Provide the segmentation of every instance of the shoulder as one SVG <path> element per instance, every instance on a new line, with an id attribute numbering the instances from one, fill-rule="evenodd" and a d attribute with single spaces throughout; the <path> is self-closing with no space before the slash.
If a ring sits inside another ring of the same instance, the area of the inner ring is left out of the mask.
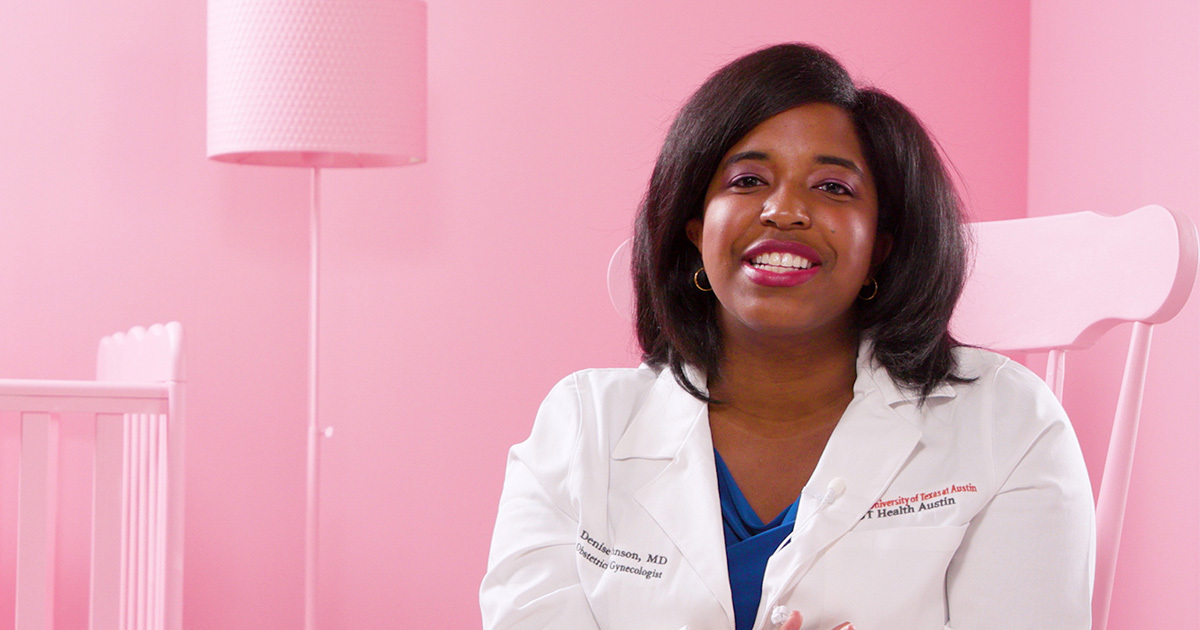
<path id="1" fill-rule="evenodd" d="M 973 427 L 987 436 L 994 456 L 1000 465 L 1015 466 L 1026 451 L 1038 442 L 1049 441 L 1067 446 L 1076 444 L 1074 431 L 1060 402 L 1042 379 L 1020 363 L 990 351 L 964 347 L 957 350 L 960 363 L 960 374 L 973 381 L 955 385 L 954 422 Z"/>
<path id="2" fill-rule="evenodd" d="M 570 488 L 571 495 L 578 495 L 578 484 L 586 483 L 586 477 L 604 478 L 602 473 L 616 444 L 662 379 L 659 371 L 644 366 L 636 368 L 588 369 L 570 374 L 558 382 L 549 392 L 539 408 L 528 438 L 509 450 L 510 465 L 519 464 L 548 486 Z"/>
<path id="3" fill-rule="evenodd" d="M 650 390 L 661 371 L 642 365 L 636 368 L 592 368 L 576 371 L 561 379 L 550 391 L 547 398 L 564 395 L 578 396 L 585 393 L 590 397 L 598 396 L 602 398 L 615 397 L 619 398 L 637 394 Z"/>
<path id="4" fill-rule="evenodd" d="M 912 391 L 901 391 L 881 367 L 875 367 L 875 380 L 894 409 L 925 430 L 941 434 L 953 434 L 972 441 L 983 439 L 998 448 L 1007 447 L 1019 451 L 1049 430 L 1064 435 L 1072 432 L 1064 410 L 1058 400 L 1041 378 L 1019 363 L 995 352 L 973 347 L 960 347 L 955 349 L 957 373 L 964 381 L 939 384 L 924 402 Z"/>
<path id="5" fill-rule="evenodd" d="M 953 385 L 957 397 L 979 404 L 994 406 L 996 411 L 1007 409 L 1019 410 L 1029 408 L 1041 409 L 1040 415 L 1050 414 L 1065 419 L 1054 395 L 1042 379 L 1022 364 L 1000 354 L 983 349 L 970 347 L 959 347 L 955 351 L 959 374 L 970 381 Z"/>
<path id="6" fill-rule="evenodd" d="M 637 368 L 596 368 L 581 370 L 570 374 L 558 382 L 549 392 L 542 404 L 542 413 L 550 407 L 560 412 L 572 411 L 576 415 L 608 417 L 623 410 L 632 410 L 645 399 L 659 378 L 660 371 L 644 365 Z"/>
<path id="7" fill-rule="evenodd" d="M 662 372 L 644 365 L 636 368 L 594 368 L 574 372 L 561 379 L 549 392 L 540 406 L 534 425 L 532 438 L 541 437 L 558 442 L 577 441 L 581 438 L 603 434 L 620 433 L 659 382 Z"/>
<path id="8" fill-rule="evenodd" d="M 972 482 L 984 487 L 998 488 L 1019 468 L 1044 472 L 1061 465 L 1054 458 L 1073 462 L 1077 459 L 1078 443 L 1072 427 L 1060 403 L 1041 378 L 1019 363 L 996 353 L 978 348 L 960 347 L 955 350 L 959 375 L 966 381 L 941 384 L 922 404 L 916 394 L 904 391 L 905 398 L 891 400 L 891 409 L 920 428 L 927 452 L 941 454 L 949 461 L 982 466 L 989 472 Z M 879 369 L 877 381 L 883 381 L 886 371 Z M 1072 469 L 1069 476 L 1077 479 L 1080 471 Z"/>

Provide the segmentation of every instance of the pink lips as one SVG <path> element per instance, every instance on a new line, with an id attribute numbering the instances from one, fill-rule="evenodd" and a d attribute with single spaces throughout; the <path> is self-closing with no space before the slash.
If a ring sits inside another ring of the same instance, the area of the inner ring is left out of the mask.
<path id="1" fill-rule="evenodd" d="M 778 287 L 787 287 L 796 286 L 810 280 L 819 270 L 821 259 L 815 250 L 803 244 L 785 241 L 768 240 L 758 243 L 745 253 L 742 259 L 742 266 L 751 281 L 761 286 Z M 808 259 L 812 264 L 811 268 L 782 272 L 769 270 L 754 266 L 751 261 L 763 253 L 782 253 L 788 253 Z"/>

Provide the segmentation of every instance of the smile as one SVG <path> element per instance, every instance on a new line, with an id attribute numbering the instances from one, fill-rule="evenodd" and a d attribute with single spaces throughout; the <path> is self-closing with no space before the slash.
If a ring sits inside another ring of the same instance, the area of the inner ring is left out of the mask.
<path id="1" fill-rule="evenodd" d="M 810 269 L 813 265 L 813 261 L 800 255 L 784 252 L 766 252 L 753 257 L 749 262 L 756 268 L 777 273 L 785 273 L 790 271 Z"/>
<path id="2" fill-rule="evenodd" d="M 822 258 L 812 247 L 796 242 L 772 239 L 760 242 L 747 251 L 742 259 L 742 267 L 749 280 L 755 284 L 767 287 L 791 287 L 805 283 L 817 275 L 822 266 Z"/>

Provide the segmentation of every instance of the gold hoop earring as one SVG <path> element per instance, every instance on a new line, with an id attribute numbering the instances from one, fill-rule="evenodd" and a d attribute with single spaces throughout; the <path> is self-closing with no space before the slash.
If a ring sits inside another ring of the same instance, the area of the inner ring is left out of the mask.
<path id="1" fill-rule="evenodd" d="M 696 288 L 703 292 L 712 292 L 713 290 L 709 281 L 709 288 L 702 287 L 699 279 L 702 272 L 704 272 L 704 268 L 701 266 L 695 273 L 693 277 L 693 281 Z M 705 276 L 705 277 L 707 281 L 707 276 Z"/>
<path id="2" fill-rule="evenodd" d="M 872 301 L 877 295 L 879 286 L 877 280 L 873 278 L 869 278 L 871 291 L 869 295 L 864 296 L 861 288 L 857 298 L 863 301 Z M 863 285 L 863 289 L 867 287 L 867 285 Z"/>

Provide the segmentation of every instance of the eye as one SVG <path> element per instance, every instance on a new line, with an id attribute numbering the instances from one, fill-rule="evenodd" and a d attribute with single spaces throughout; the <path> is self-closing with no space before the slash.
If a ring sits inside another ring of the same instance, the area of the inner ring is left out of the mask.
<path id="1" fill-rule="evenodd" d="M 765 185 L 766 183 L 763 179 L 755 175 L 749 174 L 741 175 L 735 178 L 730 182 L 730 186 L 734 188 L 750 188 Z"/>
<path id="2" fill-rule="evenodd" d="M 817 185 L 816 189 L 838 196 L 852 196 L 854 191 L 844 184 L 836 181 L 824 181 Z"/>

